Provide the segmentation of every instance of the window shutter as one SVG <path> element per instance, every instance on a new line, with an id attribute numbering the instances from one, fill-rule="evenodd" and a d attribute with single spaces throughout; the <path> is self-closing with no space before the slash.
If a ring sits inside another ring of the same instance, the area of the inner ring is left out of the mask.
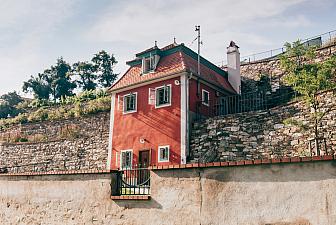
<path id="1" fill-rule="evenodd" d="M 149 88 L 149 95 L 148 104 L 150 105 L 154 105 L 155 103 L 155 89 L 151 88 Z"/>
<path id="2" fill-rule="evenodd" d="M 118 106 L 117 107 L 119 112 L 121 110 L 122 112 L 123 108 L 123 96 L 118 95 Z"/>
<path id="3" fill-rule="evenodd" d="M 153 70 L 155 70 L 158 64 L 160 57 L 159 55 L 154 55 L 154 65 Z"/>
<path id="4" fill-rule="evenodd" d="M 143 58 L 142 61 L 142 73 L 145 73 L 145 58 Z"/>

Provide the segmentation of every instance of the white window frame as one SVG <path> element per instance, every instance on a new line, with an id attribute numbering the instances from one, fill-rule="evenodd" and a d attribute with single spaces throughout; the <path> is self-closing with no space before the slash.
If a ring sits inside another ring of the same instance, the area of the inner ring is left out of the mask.
<path id="1" fill-rule="evenodd" d="M 169 161 L 170 157 L 170 146 L 169 145 L 166 145 L 162 146 L 158 146 L 158 162 L 161 162 L 159 163 L 164 162 L 169 162 L 170 160 Z M 163 148 L 168 148 L 168 159 L 166 160 L 161 160 L 160 157 L 160 149 Z"/>
<path id="2" fill-rule="evenodd" d="M 209 91 L 208 91 L 204 89 L 202 89 L 202 104 L 208 106 L 209 106 L 210 99 L 210 95 Z M 206 104 L 204 101 L 205 97 L 204 99 L 205 96 L 205 93 L 207 93 L 208 97 L 208 101 Z"/>
<path id="3" fill-rule="evenodd" d="M 132 169 L 133 163 L 133 149 L 129 149 L 125 150 L 121 150 L 120 153 L 120 158 L 119 156 L 120 160 L 120 169 Z M 123 152 L 131 152 L 131 163 L 130 167 L 127 167 L 123 168 L 122 166 L 123 160 L 122 162 L 123 158 Z"/>
<path id="4" fill-rule="evenodd" d="M 123 114 L 127 114 L 137 112 L 137 92 L 133 92 L 135 93 L 130 93 L 122 96 L 123 100 L 123 107 L 122 111 L 123 109 Z M 135 108 L 134 110 L 126 111 L 125 110 L 125 103 L 126 105 L 125 97 L 132 95 L 134 94 L 135 96 Z"/>
<path id="5" fill-rule="evenodd" d="M 155 56 L 151 55 L 150 56 L 144 57 L 142 61 L 142 74 L 146 74 L 154 72 L 156 63 L 156 59 Z M 146 65 L 146 61 L 149 61 L 149 65 L 147 69 Z"/>
<path id="6" fill-rule="evenodd" d="M 156 108 L 161 108 L 171 106 L 172 102 L 172 86 L 173 85 L 170 84 L 161 86 L 155 88 L 155 108 L 158 109 Z M 160 105 L 157 105 L 157 93 L 158 89 L 160 89 L 166 87 L 168 86 L 170 89 L 169 103 Z"/>

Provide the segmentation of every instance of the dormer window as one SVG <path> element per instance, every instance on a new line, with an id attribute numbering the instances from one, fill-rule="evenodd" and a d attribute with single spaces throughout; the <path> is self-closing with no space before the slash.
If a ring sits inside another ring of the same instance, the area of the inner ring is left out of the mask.
<path id="1" fill-rule="evenodd" d="M 142 63 L 142 69 L 143 74 L 144 74 L 154 71 L 156 68 L 157 62 L 158 64 L 159 56 L 157 55 L 151 55 L 148 57 L 143 58 Z"/>

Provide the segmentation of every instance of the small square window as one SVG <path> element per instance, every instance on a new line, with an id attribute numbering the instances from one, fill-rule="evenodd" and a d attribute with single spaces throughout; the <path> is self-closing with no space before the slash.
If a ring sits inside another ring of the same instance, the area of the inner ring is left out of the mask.
<path id="1" fill-rule="evenodd" d="M 148 73 L 154 70 L 155 64 L 155 57 L 153 56 L 149 56 L 151 57 L 147 57 L 143 59 L 143 71 L 144 75 L 146 73 Z"/>
<path id="2" fill-rule="evenodd" d="M 165 86 L 156 88 L 156 107 L 167 106 L 171 104 L 171 85 L 167 85 Z"/>
<path id="3" fill-rule="evenodd" d="M 130 169 L 132 168 L 133 152 L 132 150 L 124 150 L 122 151 L 121 152 L 120 161 L 120 165 L 121 169 Z"/>
<path id="4" fill-rule="evenodd" d="M 123 100 L 124 100 L 123 103 L 124 104 L 123 109 L 124 113 L 128 113 L 137 111 L 136 110 L 137 100 L 137 95 L 136 93 L 132 93 L 132 94 L 125 95 Z"/>
<path id="5" fill-rule="evenodd" d="M 203 89 L 202 90 L 202 104 L 207 105 L 205 106 L 209 106 L 209 92 Z"/>
<path id="6" fill-rule="evenodd" d="M 158 151 L 158 162 L 169 162 L 169 146 L 159 146 Z"/>

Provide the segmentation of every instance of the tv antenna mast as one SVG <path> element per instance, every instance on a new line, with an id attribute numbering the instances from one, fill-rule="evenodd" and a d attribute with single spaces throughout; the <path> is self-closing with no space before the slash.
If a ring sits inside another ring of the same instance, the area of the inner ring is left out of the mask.
<path id="1" fill-rule="evenodd" d="M 197 34 L 198 48 L 198 62 L 197 73 L 199 77 L 200 75 L 200 50 L 201 40 L 200 25 L 196 25 L 195 27 L 195 31 L 199 34 Z"/>

